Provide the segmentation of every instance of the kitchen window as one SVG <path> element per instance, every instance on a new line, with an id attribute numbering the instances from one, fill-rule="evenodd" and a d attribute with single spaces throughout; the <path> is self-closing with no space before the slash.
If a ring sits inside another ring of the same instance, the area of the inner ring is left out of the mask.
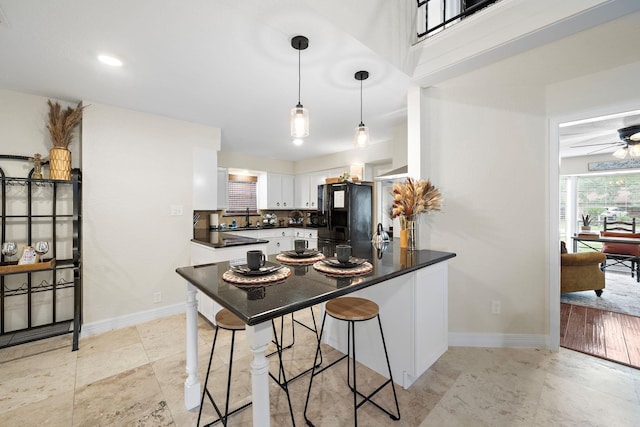
<path id="1" fill-rule="evenodd" d="M 248 207 L 250 214 L 257 214 L 257 176 L 239 175 L 230 174 L 228 182 L 228 205 L 227 214 L 245 214 Z"/>

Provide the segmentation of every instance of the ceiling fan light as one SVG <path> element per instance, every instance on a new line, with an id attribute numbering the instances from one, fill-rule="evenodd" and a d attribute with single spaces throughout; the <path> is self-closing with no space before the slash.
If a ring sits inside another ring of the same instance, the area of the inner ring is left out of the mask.
<path id="1" fill-rule="evenodd" d="M 295 138 L 301 138 L 309 136 L 309 111 L 300 104 L 297 105 L 297 106 L 291 109 L 290 119 L 291 127 L 291 136 Z"/>
<path id="2" fill-rule="evenodd" d="M 368 145 L 369 141 L 369 128 L 362 123 L 355 129 L 354 138 L 354 146 L 357 148 L 364 148 Z"/>
<path id="3" fill-rule="evenodd" d="M 636 157 L 640 157 L 640 144 L 636 144 L 629 147 L 629 155 L 634 158 Z"/>
<path id="4" fill-rule="evenodd" d="M 627 148 L 626 146 L 618 149 L 613 153 L 613 156 L 619 159 L 623 159 L 626 157 L 627 153 Z"/>

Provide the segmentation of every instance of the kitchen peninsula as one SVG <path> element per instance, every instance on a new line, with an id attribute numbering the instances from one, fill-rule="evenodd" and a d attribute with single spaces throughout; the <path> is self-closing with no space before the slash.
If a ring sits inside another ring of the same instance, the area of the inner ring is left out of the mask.
<path id="1" fill-rule="evenodd" d="M 187 281 L 187 378 L 185 382 L 185 406 L 190 409 L 198 406 L 201 390 L 197 362 L 197 326 L 196 293 L 201 292 L 242 319 L 247 325 L 246 338 L 253 355 L 251 366 L 252 380 L 253 422 L 254 426 L 269 425 L 268 361 L 264 353 L 272 338 L 270 320 L 348 294 L 368 298 L 378 303 L 386 334 L 392 373 L 399 384 L 407 388 L 448 349 L 448 289 L 447 284 L 448 260 L 456 256 L 454 253 L 426 250 L 413 251 L 401 250 L 395 242 L 383 250 L 374 248 L 368 241 L 360 245 L 353 245 L 353 256 L 367 259 L 374 267 L 370 273 L 358 276 L 330 277 L 315 270 L 313 266 L 289 266 L 292 274 L 282 282 L 248 289 L 238 287 L 223 280 L 222 275 L 231 267 L 228 261 L 178 268 L 176 272 Z M 386 364 L 379 351 L 372 351 L 366 347 L 358 352 L 358 361 L 384 375 Z M 339 330 L 327 320 L 324 338 L 326 343 L 346 353 L 346 332 L 343 328 Z M 381 344 L 374 338 L 363 344 L 375 348 Z M 333 255 L 334 247 L 319 248 L 326 255 Z M 276 255 L 270 255 L 269 261 L 276 262 Z M 379 337 L 379 333 L 370 333 L 371 337 Z"/>

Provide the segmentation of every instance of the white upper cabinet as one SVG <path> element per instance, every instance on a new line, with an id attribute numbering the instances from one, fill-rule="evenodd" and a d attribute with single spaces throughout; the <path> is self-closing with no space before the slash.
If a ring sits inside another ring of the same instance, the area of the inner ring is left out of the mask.
<path id="1" fill-rule="evenodd" d="M 310 209 L 309 199 L 310 181 L 310 175 L 306 174 L 301 175 L 295 175 L 295 207 L 299 209 Z"/>
<path id="2" fill-rule="evenodd" d="M 218 178 L 217 171 L 217 150 L 208 148 L 194 147 L 192 152 L 193 156 L 193 210 L 216 210 L 218 207 L 218 188 L 216 182 Z"/>
<path id="3" fill-rule="evenodd" d="M 325 183 L 326 173 L 319 173 L 297 175 L 295 178 L 295 204 L 298 209 L 311 210 L 317 210 L 317 186 Z"/>
<path id="4" fill-rule="evenodd" d="M 228 208 L 228 169 L 224 168 L 218 168 L 217 173 L 217 209 L 222 210 Z"/>
<path id="5" fill-rule="evenodd" d="M 269 173 L 267 175 L 267 207 L 270 209 L 294 209 L 294 176 L 290 175 Z"/>

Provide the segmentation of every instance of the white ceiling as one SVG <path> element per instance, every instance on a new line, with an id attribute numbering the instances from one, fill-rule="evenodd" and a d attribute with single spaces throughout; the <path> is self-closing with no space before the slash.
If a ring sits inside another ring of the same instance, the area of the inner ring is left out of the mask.
<path id="1" fill-rule="evenodd" d="M 364 68 L 371 76 L 363 84 L 364 123 L 370 128 L 373 143 L 392 139 L 394 127 L 406 122 L 406 94 L 409 78 L 351 36 L 339 30 L 300 1 L 174 0 L 66 0 L 46 1 L 0 0 L 0 87 L 70 101 L 86 100 L 222 128 L 222 149 L 285 160 L 297 160 L 351 149 L 353 132 L 360 119 L 360 85 L 353 75 Z M 302 102 L 310 111 L 310 135 L 302 147 L 294 147 L 289 134 L 289 111 L 297 103 L 298 52 L 289 45 L 291 37 L 300 34 L 309 37 L 310 47 L 302 53 Z M 96 56 L 103 52 L 123 59 L 123 68 L 110 68 L 98 62 Z"/>
<path id="2" fill-rule="evenodd" d="M 406 122 L 406 95 L 410 78 L 349 34 L 341 30 L 302 0 L 134 0 L 60 0 L 50 1 L 0 0 L 0 87 L 70 101 L 86 100 L 222 128 L 222 149 L 259 156 L 295 161 L 351 149 L 353 130 L 360 120 L 359 82 L 352 75 L 363 68 L 371 73 L 363 85 L 363 120 L 370 128 L 373 143 L 392 139 L 395 127 Z M 511 66 L 499 68 L 490 66 L 473 73 L 474 84 L 484 84 L 527 81 L 544 85 L 637 60 L 637 45 L 640 41 L 640 27 L 636 13 L 577 34 L 539 50 L 539 55 L 520 55 L 507 60 Z M 598 120 L 561 129 L 560 153 L 562 157 L 584 155 L 604 147 L 599 153 L 614 152 L 616 145 L 574 148 L 578 145 L 616 142 L 618 128 L 640 123 L 640 112 L 628 116 Z M 310 47 L 302 53 L 302 102 L 311 112 L 311 133 L 302 147 L 293 146 L 289 133 L 289 111 L 297 102 L 298 52 L 290 46 L 290 38 L 300 33 L 310 39 Z M 117 69 L 106 67 L 95 59 L 100 52 L 115 55 L 124 60 L 124 67 Z M 337 11 L 343 22 L 355 8 L 350 3 Z M 639 6 L 629 1 L 629 9 Z"/>

